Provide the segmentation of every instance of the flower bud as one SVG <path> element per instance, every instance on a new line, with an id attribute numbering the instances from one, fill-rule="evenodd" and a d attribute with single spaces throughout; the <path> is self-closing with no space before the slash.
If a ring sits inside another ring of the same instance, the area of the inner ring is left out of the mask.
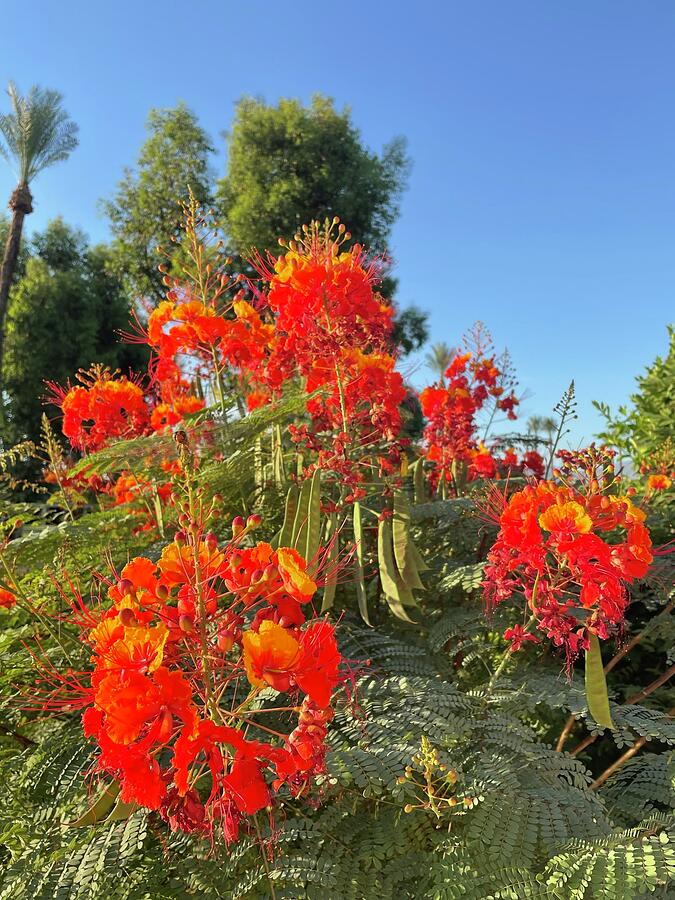
<path id="1" fill-rule="evenodd" d="M 261 515 L 257 514 L 253 514 L 247 517 L 246 523 L 246 527 L 252 529 L 259 527 L 262 523 L 263 520 Z"/>
<path id="2" fill-rule="evenodd" d="M 193 633 L 195 630 L 194 622 L 192 617 L 184 614 L 179 616 L 179 626 L 181 630 L 185 633 Z"/>
<path id="3" fill-rule="evenodd" d="M 124 628 L 136 626 L 139 624 L 133 609 L 126 607 L 119 611 L 119 619 Z"/>
<path id="4" fill-rule="evenodd" d="M 231 649 L 234 643 L 234 638 L 232 634 L 228 632 L 220 632 L 217 637 L 217 644 L 218 648 L 221 652 L 226 653 Z"/>
<path id="5" fill-rule="evenodd" d="M 187 535 L 184 530 L 179 530 L 175 535 L 174 539 L 176 544 L 181 545 L 185 545 L 187 542 Z"/>
<path id="6" fill-rule="evenodd" d="M 119 581 L 118 588 L 120 593 L 123 597 L 134 593 L 135 589 L 133 584 L 130 579 L 125 578 Z"/>
<path id="7" fill-rule="evenodd" d="M 218 547 L 218 541 L 217 536 L 212 532 L 210 532 L 205 536 L 204 541 L 206 546 L 209 551 L 214 552 Z"/>
<path id="8" fill-rule="evenodd" d="M 155 593 L 158 598 L 163 601 L 167 600 L 169 595 L 169 591 L 167 586 L 163 584 L 159 584 L 156 589 Z"/>
<path id="9" fill-rule="evenodd" d="M 232 529 L 233 537 L 237 537 L 245 530 L 246 524 L 242 516 L 236 516 L 232 522 Z"/>

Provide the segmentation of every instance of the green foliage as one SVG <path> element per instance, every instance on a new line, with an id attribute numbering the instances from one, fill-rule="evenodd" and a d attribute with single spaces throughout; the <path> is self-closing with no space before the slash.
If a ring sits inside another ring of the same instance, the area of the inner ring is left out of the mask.
<path id="1" fill-rule="evenodd" d="M 111 250 L 111 268 L 122 279 L 129 296 L 136 298 L 149 298 L 154 304 L 163 298 L 162 277 L 157 268 L 161 260 L 157 255 L 158 246 L 170 254 L 174 241 L 179 239 L 182 215 L 181 202 L 188 201 L 190 190 L 200 204 L 208 204 L 211 192 L 210 183 L 209 160 L 213 148 L 192 111 L 182 103 L 173 108 L 151 110 L 147 122 L 148 136 L 140 152 L 136 170 L 127 169 L 113 199 L 102 204 L 110 223 L 113 239 Z"/>
<path id="2" fill-rule="evenodd" d="M 419 503 L 399 491 L 387 535 L 387 573 L 412 586 L 421 571 L 426 590 L 416 593 L 418 625 L 392 621 L 377 594 L 376 557 L 372 547 L 359 557 L 361 587 L 368 595 L 374 629 L 336 604 L 340 648 L 353 669 L 330 726 L 327 772 L 320 780 L 321 804 L 289 796 L 276 822 L 259 815 L 260 835 L 244 832 L 231 848 L 169 830 L 157 814 L 138 810 L 119 822 L 109 819 L 74 828 L 104 786 L 90 778 L 94 749 L 83 740 L 78 712 L 65 711 L 49 721 L 22 708 L 19 693 L 34 684 L 33 662 L 25 647 L 42 652 L 58 671 L 86 669 L 88 649 L 75 641 L 59 586 L 86 594 L 96 573 L 140 553 L 156 559 L 160 546 L 151 532 L 135 532 L 139 521 L 127 508 L 78 510 L 74 519 L 44 517 L 38 504 L 3 550 L 4 573 L 19 587 L 19 603 L 2 613 L 0 694 L 9 701 L 0 712 L 0 900 L 109 900 L 182 900 L 188 898 L 330 900 L 467 900 L 630 900 L 639 896 L 671 897 L 674 882 L 675 736 L 668 685 L 635 703 L 631 696 L 659 676 L 672 647 L 673 623 L 669 602 L 672 569 L 660 561 L 653 581 L 638 586 L 630 610 L 631 637 L 641 632 L 637 666 L 628 655 L 607 676 L 613 731 L 597 726 L 587 707 L 581 664 L 565 672 L 565 661 L 541 643 L 510 655 L 502 635 L 524 610 L 504 604 L 486 618 L 479 589 L 492 528 L 478 517 L 473 496 Z M 226 537 L 232 515 L 262 510 L 261 539 L 283 532 L 310 552 L 328 516 L 310 479 L 303 492 L 291 490 L 280 433 L 304 407 L 303 393 L 290 391 L 280 400 L 237 419 L 233 400 L 190 417 L 189 447 L 202 448 L 195 479 L 209 500 L 217 492 L 220 516 L 213 527 Z M 175 458 L 175 442 L 169 434 L 121 441 L 81 461 L 74 469 L 113 475 L 126 469 L 161 478 L 160 460 Z M 79 251 L 64 241 L 45 253 L 42 265 L 75 265 Z M 644 737 L 647 747 L 603 782 L 598 777 Z M 363 499 L 364 522 L 353 533 L 377 532 L 377 511 Z M 564 753 L 553 749 L 569 713 L 573 718 Z M 341 593 L 357 591 L 348 573 L 339 585 Z M 9 467 L 16 454 L 4 454 L 0 469 Z M 28 610 L 24 595 L 29 595 L 38 609 Z M 20 504 L 8 507 L 15 521 Z"/>
<path id="3" fill-rule="evenodd" d="M 228 142 L 228 173 L 219 183 L 217 197 L 228 237 L 237 253 L 246 253 L 251 247 L 275 252 L 278 237 L 291 238 L 303 224 L 315 219 L 340 217 L 348 226 L 355 239 L 378 252 L 385 251 L 391 227 L 398 215 L 398 200 L 404 186 L 409 164 L 402 138 L 394 139 L 379 156 L 365 148 L 348 109 L 338 112 L 330 99 L 316 95 L 307 108 L 296 100 L 282 99 L 275 107 L 249 97 L 239 102 Z"/>
<path id="4" fill-rule="evenodd" d="M 8 404 L 3 442 L 7 445 L 28 438 L 38 442 L 40 435 L 40 423 L 47 391 L 46 380 L 64 383 L 78 370 L 96 362 L 125 369 L 143 365 L 146 356 L 142 347 L 120 343 L 118 331 L 128 328 L 129 304 L 117 278 L 108 271 L 109 252 L 103 246 L 89 247 L 83 234 L 69 227 L 60 219 L 54 219 L 43 232 L 35 235 L 30 245 L 24 274 L 13 287 L 8 313 L 4 381 Z M 48 415 L 55 416 L 55 407 L 47 407 Z"/>
<path id="5" fill-rule="evenodd" d="M 316 94 L 308 107 L 296 100 L 283 99 L 275 106 L 247 96 L 239 102 L 232 128 L 228 136 L 228 168 L 226 176 L 218 182 L 216 201 L 228 242 L 234 252 L 245 257 L 253 247 L 261 251 L 278 252 L 278 238 L 290 239 L 307 222 L 338 216 L 347 226 L 354 239 L 376 253 L 386 254 L 391 229 L 399 214 L 399 199 L 405 187 L 410 166 L 404 139 L 395 137 L 379 155 L 366 148 L 348 110 L 337 111 L 331 99 Z M 410 305 L 396 317 L 394 339 L 404 355 L 419 349 L 427 340 L 426 314 Z M 388 276 L 380 288 L 385 296 L 392 296 L 396 282 Z"/>
<path id="6" fill-rule="evenodd" d="M 0 133 L 3 139 L 0 143 L 0 153 L 15 170 L 19 183 L 27 184 L 40 172 L 56 162 L 65 160 L 78 144 L 77 135 L 78 127 L 69 117 L 62 106 L 62 95 L 56 91 L 33 86 L 27 95 L 22 96 L 11 81 L 8 90 L 12 111 L 0 114 Z"/>
<path id="7" fill-rule="evenodd" d="M 594 405 L 604 417 L 606 423 L 605 430 L 598 436 L 606 443 L 616 447 L 631 458 L 636 467 L 650 455 L 659 449 L 672 434 L 675 415 L 675 327 L 671 324 L 668 328 L 669 352 L 663 357 L 658 357 L 637 380 L 637 392 L 631 396 L 631 407 L 620 406 L 616 417 L 605 403 L 594 401 Z"/>

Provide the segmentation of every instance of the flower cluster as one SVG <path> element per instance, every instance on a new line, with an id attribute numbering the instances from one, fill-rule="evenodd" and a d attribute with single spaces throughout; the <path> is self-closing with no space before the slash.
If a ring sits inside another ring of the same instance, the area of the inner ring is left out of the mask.
<path id="1" fill-rule="evenodd" d="M 0 587 L 0 609 L 10 609 L 15 606 L 17 601 L 15 594 L 10 591 Z"/>
<path id="2" fill-rule="evenodd" d="M 73 616 L 92 652 L 93 670 L 77 679 L 85 735 L 96 740 L 98 751 L 96 770 L 117 780 L 122 801 L 157 811 L 173 828 L 210 835 L 220 828 L 227 842 L 236 840 L 241 825 L 260 810 L 274 805 L 275 797 L 284 790 L 296 795 L 307 790 L 316 774 L 325 771 L 325 739 L 334 691 L 342 681 L 341 662 L 332 625 L 325 620 L 306 621 L 306 610 L 317 588 L 304 560 L 293 548 L 273 548 L 265 543 L 245 546 L 260 517 L 234 521 L 232 541 L 224 543 L 193 524 L 165 546 L 157 563 L 141 556 L 130 561 L 108 588 L 109 605 L 90 609 L 81 601 L 72 603 Z"/>
<path id="3" fill-rule="evenodd" d="M 649 493 L 669 491 L 675 478 L 675 447 L 671 438 L 667 438 L 660 446 L 645 458 L 640 466 L 640 473 L 647 476 L 646 486 Z"/>
<path id="4" fill-rule="evenodd" d="M 489 606 L 493 607 L 517 594 L 524 595 L 536 628 L 548 636 L 556 646 L 564 647 L 570 659 L 587 646 L 590 632 L 604 640 L 621 627 L 629 600 L 626 586 L 645 575 L 652 561 L 650 533 L 644 524 L 645 513 L 634 505 L 630 497 L 615 492 L 620 482 L 614 477 L 610 451 L 592 448 L 576 453 L 563 452 L 561 469 L 556 470 L 557 480 L 547 480 L 528 485 L 505 501 L 498 517 L 499 533 L 489 555 L 485 572 L 484 593 Z M 504 635 L 516 649 L 526 640 L 537 640 L 533 634 L 517 624 Z"/>
<path id="5" fill-rule="evenodd" d="M 489 401 L 493 402 L 494 411 L 501 410 L 510 419 L 515 419 L 518 402 L 505 369 L 497 364 L 494 354 L 488 355 L 489 346 L 485 347 L 481 331 L 476 336 L 475 350 L 455 356 L 439 382 L 424 389 L 420 395 L 420 402 L 427 424 L 424 433 L 426 459 L 433 464 L 431 479 L 434 487 L 446 482 L 455 484 L 461 479 L 469 481 L 479 477 L 493 478 L 504 472 L 518 471 L 537 476 L 543 475 L 543 463 L 537 451 L 528 451 L 520 461 L 512 448 L 501 459 L 476 438 L 476 417 Z"/>
<path id="6" fill-rule="evenodd" d="M 52 384 L 53 399 L 61 406 L 63 414 L 62 430 L 74 449 L 84 451 L 95 451 L 106 445 L 111 439 L 134 437 L 148 432 L 150 425 L 150 410 L 143 391 L 138 383 L 100 366 L 94 366 L 91 370 L 78 373 L 79 385 L 64 389 Z"/>
<path id="7" fill-rule="evenodd" d="M 318 466 L 338 473 L 340 481 L 351 486 L 354 497 L 360 494 L 359 484 L 365 477 L 361 460 L 366 454 L 375 452 L 388 442 L 389 468 L 399 463 L 397 441 L 401 428 L 400 406 L 407 394 L 392 351 L 393 309 L 374 289 L 379 277 L 379 264 L 367 260 L 360 246 L 343 249 L 350 236 L 337 219 L 320 227 L 317 222 L 305 228 L 278 258 L 254 260 L 268 287 L 261 300 L 274 319 L 273 334 L 267 338 L 266 354 L 249 369 L 249 408 L 261 404 L 291 378 L 300 377 L 308 397 L 307 408 L 312 424 L 293 428 L 292 437 L 297 444 L 318 454 Z"/>

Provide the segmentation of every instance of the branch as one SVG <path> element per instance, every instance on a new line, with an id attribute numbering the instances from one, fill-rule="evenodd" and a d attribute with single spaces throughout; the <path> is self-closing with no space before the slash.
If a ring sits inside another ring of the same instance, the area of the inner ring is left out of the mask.
<path id="1" fill-rule="evenodd" d="M 663 610 L 648 623 L 642 631 L 637 634 L 621 648 L 609 662 L 605 665 L 603 670 L 605 674 L 609 673 L 644 637 L 652 628 L 655 622 L 662 616 L 668 615 L 673 609 L 675 605 L 675 597 L 663 608 Z M 576 721 L 576 717 L 572 714 L 568 718 L 556 744 L 556 751 L 561 752 L 567 739 L 571 732 Z"/>
<path id="2" fill-rule="evenodd" d="M 675 673 L 675 663 L 661 675 L 645 688 L 628 698 L 623 705 L 633 705 L 651 694 L 671 678 Z M 599 735 L 590 735 L 585 739 L 570 752 L 572 756 L 576 756 L 585 749 L 597 740 Z"/>
<path id="3" fill-rule="evenodd" d="M 26 748 L 30 746 L 36 746 L 36 742 L 33 740 L 13 730 L 2 724 L 0 724 L 0 733 L 12 738 L 16 740 L 22 747 Z"/>
<path id="4" fill-rule="evenodd" d="M 601 773 L 601 774 L 591 785 L 591 789 L 596 789 L 600 787 L 620 768 L 627 762 L 636 755 L 650 738 L 642 736 L 620 757 L 611 765 Z M 675 706 L 666 715 L 671 718 L 675 713 Z"/>

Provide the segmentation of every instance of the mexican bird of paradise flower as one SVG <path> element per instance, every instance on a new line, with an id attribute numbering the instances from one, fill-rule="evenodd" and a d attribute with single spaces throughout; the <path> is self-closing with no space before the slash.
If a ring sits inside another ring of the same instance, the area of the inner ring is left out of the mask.
<path id="1" fill-rule="evenodd" d="M 527 486 L 502 502 L 498 515 L 499 533 L 489 553 L 483 592 L 490 608 L 520 594 L 524 595 L 536 629 L 566 650 L 569 660 L 588 647 L 590 633 L 604 640 L 621 629 L 629 602 L 628 587 L 647 573 L 653 558 L 650 534 L 644 523 L 645 514 L 627 494 L 614 493 L 620 482 L 614 478 L 610 452 L 593 448 L 575 453 L 561 452 L 563 463 L 556 480 L 542 480 Z M 516 624 L 504 634 L 516 650 L 526 641 L 537 641 L 536 635 Z"/>

